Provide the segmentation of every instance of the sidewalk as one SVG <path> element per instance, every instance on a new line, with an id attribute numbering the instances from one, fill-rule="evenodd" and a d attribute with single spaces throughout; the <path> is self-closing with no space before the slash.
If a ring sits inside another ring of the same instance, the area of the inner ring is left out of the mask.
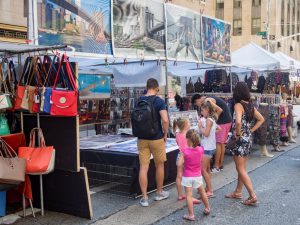
<path id="1" fill-rule="evenodd" d="M 139 199 L 136 200 L 109 194 L 100 191 L 92 195 L 92 201 L 94 213 L 94 217 L 93 220 L 88 220 L 63 214 L 54 212 L 46 212 L 44 217 L 39 215 L 35 218 L 29 217 L 25 219 L 20 219 L 14 224 L 19 225 L 25 225 L 56 224 L 67 224 L 84 225 L 89 224 L 102 225 L 128 224 L 132 225 L 143 224 L 151 224 L 165 217 L 174 212 L 184 208 L 185 206 L 185 201 L 177 202 L 177 194 L 175 185 L 173 185 L 169 188 L 170 194 L 170 198 L 160 202 L 155 202 L 152 200 L 154 195 L 150 195 L 150 206 L 146 208 L 141 207 L 139 204 Z M 213 183 L 213 187 L 216 195 L 219 194 L 217 190 L 230 183 L 235 181 L 237 176 L 234 163 L 231 156 L 225 156 L 225 166 L 224 171 L 214 174 L 212 179 Z M 252 171 L 262 166 L 284 153 L 282 152 L 271 152 L 275 156 L 272 158 L 260 157 L 260 153 L 257 147 L 255 147 L 248 162 L 248 171 Z M 288 151 L 299 146 L 300 140 L 300 135 L 297 138 L 297 144 L 292 144 L 287 147 L 282 147 L 282 149 Z M 273 148 L 269 146 L 269 150 Z"/>

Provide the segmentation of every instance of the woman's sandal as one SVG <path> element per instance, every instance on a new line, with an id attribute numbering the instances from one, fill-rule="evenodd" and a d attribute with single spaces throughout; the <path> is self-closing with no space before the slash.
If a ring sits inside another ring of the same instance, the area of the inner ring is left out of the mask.
<path id="1" fill-rule="evenodd" d="M 281 147 L 277 146 L 275 147 L 274 148 L 272 151 L 277 152 L 283 152 L 285 150 L 281 149 L 279 148 Z"/>
<path id="2" fill-rule="evenodd" d="M 179 196 L 178 199 L 178 201 L 182 201 L 183 200 L 187 198 L 184 196 Z"/>
<path id="3" fill-rule="evenodd" d="M 201 204 L 201 200 L 199 200 L 195 198 L 193 200 L 193 204 Z"/>
<path id="4" fill-rule="evenodd" d="M 195 216 L 184 215 L 183 218 L 184 219 L 190 221 L 195 221 Z"/>
<path id="5" fill-rule="evenodd" d="M 207 198 L 215 198 L 217 196 L 215 195 L 211 192 L 206 192 Z"/>
<path id="6" fill-rule="evenodd" d="M 237 193 L 233 192 L 233 193 L 226 194 L 225 197 L 225 198 L 238 199 L 242 199 L 242 193 Z"/>
<path id="7" fill-rule="evenodd" d="M 254 197 L 250 197 L 247 199 L 243 201 L 242 200 L 242 204 L 249 206 L 251 206 L 256 205 L 257 201 L 257 197 L 255 195 Z"/>
<path id="8" fill-rule="evenodd" d="M 205 214 L 206 216 L 210 214 L 210 209 L 205 208 L 203 212 L 204 216 Z"/>

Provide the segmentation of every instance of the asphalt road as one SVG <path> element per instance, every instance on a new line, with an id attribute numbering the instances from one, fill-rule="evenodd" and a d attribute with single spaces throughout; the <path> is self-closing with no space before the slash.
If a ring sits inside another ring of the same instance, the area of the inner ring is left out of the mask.
<path id="1" fill-rule="evenodd" d="M 295 149 L 287 152 L 281 155 L 277 158 L 251 172 L 250 174 L 259 202 L 257 206 L 246 206 L 242 205 L 240 200 L 225 199 L 224 195 L 233 190 L 237 182 L 232 182 L 215 192 L 217 197 L 210 200 L 211 208 L 211 214 L 207 216 L 202 215 L 203 205 L 199 205 L 194 207 L 196 218 L 195 222 L 184 221 L 182 217 L 187 211 L 186 207 L 162 219 L 154 224 L 159 225 L 192 224 L 227 225 L 253 225 L 300 225 L 300 146 Z M 244 197 L 248 197 L 245 189 L 244 191 Z"/>

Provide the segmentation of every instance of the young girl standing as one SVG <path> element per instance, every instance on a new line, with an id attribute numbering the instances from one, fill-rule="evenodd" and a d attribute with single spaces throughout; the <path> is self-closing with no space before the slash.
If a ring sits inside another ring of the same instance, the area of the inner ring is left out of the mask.
<path id="1" fill-rule="evenodd" d="M 184 167 L 183 171 L 182 184 L 185 188 L 187 205 L 188 209 L 188 215 L 184 215 L 183 219 L 194 221 L 195 219 L 193 208 L 193 188 L 198 190 L 200 194 L 205 207 L 204 214 L 207 215 L 210 213 L 210 209 L 208 199 L 203 186 L 203 182 L 201 172 L 201 167 L 204 150 L 202 146 L 199 146 L 200 142 L 200 136 L 194 129 L 187 131 L 186 136 L 187 142 L 189 147 L 182 150 L 182 154 L 181 154 L 179 159 L 178 164 L 182 164 L 184 161 Z"/>
<path id="2" fill-rule="evenodd" d="M 179 119 L 175 119 L 173 125 L 173 132 L 175 133 L 177 145 L 179 146 L 179 151 L 176 164 L 177 164 L 177 171 L 176 184 L 178 195 L 178 200 L 182 200 L 186 198 L 185 197 L 182 192 L 182 187 L 181 183 L 182 179 L 183 167 L 182 163 L 180 166 L 178 163 L 181 153 L 182 155 L 182 150 L 183 150 L 189 147 L 188 146 L 186 138 L 186 134 L 187 132 L 190 128 L 190 123 L 188 119 L 186 118 L 177 118 Z M 179 131 L 179 132 L 176 131 L 180 130 Z"/>
<path id="3" fill-rule="evenodd" d="M 215 197 L 213 193 L 213 191 L 211 181 L 211 177 L 210 162 L 215 152 L 216 148 L 216 136 L 215 134 L 218 127 L 216 123 L 216 117 L 214 109 L 210 102 L 205 102 L 201 107 L 201 113 L 203 117 L 201 121 L 201 123 L 199 123 L 199 129 L 203 136 L 201 143 L 204 149 L 204 155 L 202 163 L 202 172 L 206 185 L 206 193 L 209 199 L 210 198 Z"/>

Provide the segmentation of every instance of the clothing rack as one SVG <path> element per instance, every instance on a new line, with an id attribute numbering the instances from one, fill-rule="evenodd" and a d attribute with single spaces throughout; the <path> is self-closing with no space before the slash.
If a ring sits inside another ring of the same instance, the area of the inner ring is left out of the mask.
<path id="1" fill-rule="evenodd" d="M 21 58 L 22 54 L 28 53 L 37 52 L 40 54 L 40 52 L 45 52 L 62 49 L 65 49 L 69 46 L 65 45 L 43 46 L 35 46 L 29 45 L 13 44 L 0 42 L 0 54 L 1 56 L 1 52 L 4 57 L 8 55 L 10 56 L 15 55 L 19 56 L 18 57 L 18 65 L 21 66 Z M 41 211 L 41 215 L 44 216 L 44 206 L 43 185 L 43 175 L 39 175 L 40 185 L 40 199 Z M 24 121 L 23 112 L 20 112 L 21 122 L 21 129 L 23 133 L 24 131 Z M 26 217 L 25 202 L 25 197 L 23 193 L 23 216 Z M 40 114 L 36 112 L 37 120 L 37 127 L 40 128 Z M 31 200 L 30 199 L 30 203 L 32 211 L 32 215 L 35 217 L 34 211 L 33 209 Z M 38 143 L 40 146 L 40 140 L 38 136 Z"/>

